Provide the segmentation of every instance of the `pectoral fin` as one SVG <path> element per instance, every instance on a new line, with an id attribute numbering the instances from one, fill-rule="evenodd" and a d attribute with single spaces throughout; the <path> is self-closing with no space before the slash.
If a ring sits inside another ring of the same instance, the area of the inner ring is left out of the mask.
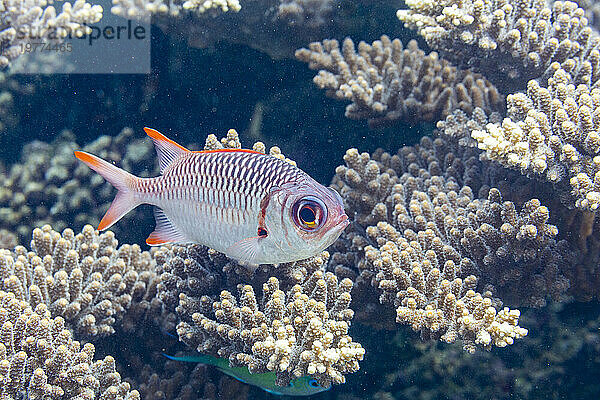
<path id="1" fill-rule="evenodd" d="M 256 264 L 256 257 L 258 254 L 259 246 L 259 242 L 262 238 L 259 236 L 255 236 L 257 237 L 252 237 L 241 240 L 228 247 L 224 253 L 229 257 L 235 259 L 243 263 Z"/>

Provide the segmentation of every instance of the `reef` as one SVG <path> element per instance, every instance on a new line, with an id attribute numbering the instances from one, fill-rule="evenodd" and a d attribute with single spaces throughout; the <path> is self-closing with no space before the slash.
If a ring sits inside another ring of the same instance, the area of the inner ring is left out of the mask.
<path id="1" fill-rule="evenodd" d="M 99 233 L 88 225 L 77 236 L 68 228 L 60 234 L 47 226 L 34 229 L 30 252 L 18 245 L 13 251 L 2 249 L 0 257 L 0 392 L 4 398 L 17 400 L 21 398 L 134 400 L 142 398 L 169 399 L 192 399 L 199 391 L 205 399 L 216 399 L 223 395 L 240 399 L 246 398 L 247 388 L 232 378 L 220 377 L 217 371 L 209 373 L 206 366 L 190 367 L 186 372 L 163 356 L 166 340 L 159 320 L 154 321 L 151 317 L 160 317 L 160 306 L 156 307 L 156 264 L 153 253 L 141 252 L 139 246 L 126 244 L 118 247 L 113 232 Z M 119 355 L 116 359 L 109 355 L 95 360 L 95 354 L 105 354 L 108 349 Z M 154 340 L 139 340 L 150 331 L 155 331 Z M 128 372 L 128 382 L 122 380 L 118 370 Z M 152 357 L 155 361 L 149 365 L 143 362 L 144 357 Z M 140 388 L 140 392 L 131 389 L 132 384 Z M 169 348 L 174 352 L 179 350 L 171 344 Z M 79 342 L 76 338 L 95 342 Z M 130 343 L 122 348 L 119 343 Z"/>
<path id="2" fill-rule="evenodd" d="M 80 229 L 87 224 L 97 225 L 109 206 L 114 196 L 114 189 L 106 182 L 74 157 L 73 151 L 81 148 L 75 141 L 74 134 L 65 130 L 50 144 L 37 141 L 28 144 L 24 147 L 20 162 L 13 164 L 7 172 L 0 173 L 0 222 L 1 226 L 17 234 L 23 240 L 29 236 L 32 228 L 50 223 L 58 232 L 68 227 Z M 133 140 L 133 130 L 126 128 L 115 137 L 103 136 L 83 147 L 84 150 L 115 162 L 123 168 L 137 175 L 146 177 L 158 174 L 158 169 L 155 165 L 155 154 L 150 141 L 144 138 Z M 141 243 L 144 239 L 130 230 L 123 230 L 117 225 L 114 229 L 122 238 Z M 124 218 L 127 222 L 143 220 L 144 213 L 142 209 L 137 209 Z"/>
<path id="3" fill-rule="evenodd" d="M 95 346 L 91 343 L 82 343 L 74 339 L 74 333 L 92 336 L 113 333 L 112 325 L 133 299 L 126 292 L 141 292 L 138 277 L 119 269 L 119 262 L 125 266 L 124 257 L 136 260 L 129 247 L 122 246 L 117 262 L 114 235 L 108 232 L 101 237 L 90 226 L 77 236 L 67 229 L 60 235 L 48 226 L 34 232 L 32 243 L 33 251 L 29 252 L 22 246 L 15 247 L 14 252 L 1 249 L 0 322 L 0 392 L 3 398 L 12 399 L 98 399 L 131 400 L 140 399 L 140 394 L 123 381 L 115 368 L 115 359 L 110 356 L 95 360 Z M 77 264 L 78 256 L 86 257 Z M 110 278 L 104 283 L 103 275 Z M 127 280 L 121 279 L 120 271 Z"/>
<path id="4" fill-rule="evenodd" d="M 598 48 L 600 42 L 598 34 L 588 25 L 583 11 L 576 3 L 568 1 L 556 1 L 550 5 L 544 0 L 529 0 L 513 3 L 503 0 L 445 1 L 409 0 L 405 2 L 409 9 L 397 11 L 397 16 L 408 28 L 415 29 L 435 49 L 442 52 L 443 57 L 453 60 L 463 60 L 464 65 L 473 66 L 493 82 L 508 87 L 551 73 L 559 67 L 570 72 L 577 83 L 594 84 L 598 79 L 600 56 Z"/>
<path id="5" fill-rule="evenodd" d="M 175 313 L 179 322 L 176 327 L 179 339 L 199 352 L 229 358 L 231 366 L 246 366 L 251 373 L 276 372 L 278 384 L 285 386 L 294 378 L 306 375 L 314 376 L 322 387 L 345 382 L 344 375 L 358 370 L 358 361 L 363 359 L 364 349 L 348 335 L 348 328 L 354 312 L 350 309 L 352 282 L 348 279 L 339 280 L 333 273 L 323 273 L 329 254 L 325 253 L 312 260 L 276 267 L 262 266 L 264 272 L 253 275 L 250 282 L 262 289 L 262 296 L 258 297 L 252 285 L 240 277 L 239 272 L 245 275 L 242 267 L 219 254 L 197 245 L 160 250 L 156 255 L 160 277 L 158 295 L 167 310 Z M 237 288 L 238 297 L 223 288 Z M 282 278 L 271 276 L 265 280 L 260 277 L 274 273 Z"/>
<path id="6" fill-rule="evenodd" d="M 439 338 L 451 342 L 461 337 L 466 350 L 474 351 L 476 343 L 485 347 L 494 344 L 494 336 L 486 327 L 504 326 L 505 332 L 498 333 L 496 345 L 503 346 L 527 333 L 517 325 L 519 311 L 502 308 L 497 295 L 515 305 L 544 306 L 547 298 L 564 299 L 570 286 L 561 267 L 569 259 L 568 243 L 556 240 L 557 228 L 548 223 L 549 211 L 536 199 L 530 199 L 519 212 L 514 203 L 503 201 L 499 190 L 477 182 L 478 160 L 457 149 L 455 154 L 441 139 L 432 140 L 425 137 L 419 146 L 402 148 L 397 155 L 379 152 L 372 156 L 350 149 L 345 156 L 346 165 L 338 167 L 334 184 L 346 201 L 347 210 L 354 218 L 359 227 L 346 234 L 347 248 L 334 255 L 338 269 L 354 270 L 362 284 L 370 284 L 379 290 L 381 303 L 394 305 L 397 309 L 397 321 L 411 326 L 425 337 Z M 480 198 L 473 194 L 473 187 L 479 187 Z"/>
<path id="7" fill-rule="evenodd" d="M 548 81 L 547 87 L 543 87 L 535 80 L 528 81 L 527 93 L 516 93 L 507 97 L 508 116 L 500 123 L 488 123 L 483 130 L 472 130 L 471 135 L 478 142 L 478 147 L 486 152 L 486 157 L 534 178 L 549 180 L 564 191 L 571 194 L 576 207 L 594 211 L 600 206 L 600 138 L 598 131 L 600 124 L 597 112 L 600 107 L 600 90 L 583 84 L 577 85 L 570 74 L 562 69 L 558 69 Z"/>
<path id="8" fill-rule="evenodd" d="M 501 80 L 507 83 L 511 75 L 521 84 L 512 87 L 521 88 L 522 83 L 527 81 L 526 92 L 511 93 L 506 96 L 506 116 L 481 110 L 477 118 L 470 119 L 455 110 L 453 115 L 438 123 L 438 127 L 453 139 L 458 139 L 462 145 L 475 145 L 485 151 L 484 158 L 498 162 L 508 168 L 516 169 L 531 178 L 550 181 L 564 205 L 594 211 L 598 206 L 598 189 L 595 182 L 597 150 L 594 142 L 597 135 L 595 124 L 595 85 L 598 76 L 599 36 L 588 24 L 583 11 L 576 3 L 557 1 L 550 5 L 542 1 L 529 1 L 513 5 L 503 1 L 447 2 L 435 7 L 427 7 L 424 1 L 407 2 L 409 10 L 398 10 L 398 17 L 424 37 L 429 44 L 443 52 L 444 56 L 473 54 L 485 64 L 476 67 L 492 80 L 495 71 L 503 71 L 502 60 L 509 57 L 505 62 L 518 66 L 518 71 L 504 71 Z"/>
<path id="9" fill-rule="evenodd" d="M 486 268 L 478 267 L 484 282 L 494 282 L 495 289 L 512 305 L 545 305 L 546 298 L 561 300 L 573 295 L 576 299 L 589 299 L 599 278 L 595 234 L 598 230 L 594 214 L 598 206 L 596 109 L 598 35 L 575 2 L 525 1 L 514 5 L 504 1 L 453 2 L 406 1 L 408 9 L 398 11 L 398 16 L 409 28 L 414 28 L 431 47 L 440 52 L 427 55 L 410 42 L 405 49 L 399 41 L 383 37 L 372 44 L 361 42 L 356 51 L 353 42 L 348 38 L 341 47 L 337 41 L 313 42 L 309 48 L 296 51 L 299 59 L 309 63 L 309 68 L 322 69 L 314 80 L 329 96 L 353 102 L 346 109 L 346 117 L 368 120 L 371 127 L 404 119 L 413 123 L 431 118 L 438 125 L 433 134 L 456 156 L 449 161 L 439 157 L 436 166 L 464 157 L 463 171 L 472 173 L 458 184 L 470 187 L 469 201 L 477 200 L 481 205 L 494 203 L 488 196 L 495 185 L 501 195 L 490 209 L 500 210 L 505 218 L 508 214 L 515 216 L 509 224 L 519 230 L 519 245 L 483 245 L 488 248 L 474 264 L 502 265 L 507 249 L 520 249 L 527 230 L 539 239 L 539 223 L 557 226 L 541 235 L 546 239 L 533 240 L 541 246 L 524 256 L 516 250 L 513 265 L 523 265 L 518 259 L 527 260 L 527 268 L 504 268 L 503 276 L 492 274 L 486 277 Z M 370 188 L 353 172 L 346 183 L 357 192 L 349 195 L 348 204 L 365 201 L 362 229 L 387 221 L 396 230 L 391 201 L 391 187 L 399 182 L 383 172 L 381 182 L 369 182 Z M 426 104 L 439 104 L 439 93 L 466 93 L 469 86 L 454 82 L 443 90 L 429 90 L 438 97 L 428 102 L 413 100 L 421 93 L 420 86 L 434 81 L 440 85 L 448 84 L 442 72 L 433 80 L 419 68 L 433 65 L 433 54 L 438 72 L 455 68 L 456 76 L 480 74 L 495 83 L 475 86 L 469 97 L 475 101 L 455 101 L 459 96 L 449 96 L 448 107 L 433 114 Z M 364 247 L 372 243 L 374 236 L 364 240 L 365 243 L 351 243 L 357 240 L 353 233 L 333 254 L 339 273 L 356 276 L 350 267 L 363 259 L 363 254 L 345 251 L 344 246 Z M 409 91 L 404 97 L 398 95 L 402 80 L 397 78 L 399 66 L 410 65 L 412 53 L 419 54 L 418 68 L 405 68 Z M 412 199 L 405 195 L 404 203 L 410 214 L 409 203 L 437 201 L 428 186 L 446 184 L 426 180 L 421 189 L 429 198 Z M 491 226 L 508 240 L 507 221 L 485 222 L 485 230 Z M 480 99 L 506 99 L 506 107 L 491 107 Z M 513 283 L 525 278 L 519 294 Z M 363 174 L 376 174 L 373 162 Z M 573 230 L 582 234 L 576 238 L 568 233 Z M 511 169 L 523 174 L 521 178 L 508 170 Z M 506 210 L 506 200 L 515 204 Z M 469 228 L 478 231 L 480 222 Z"/>
<path id="10" fill-rule="evenodd" d="M 388 36 L 383 36 L 371 45 L 364 42 L 359 43 L 357 52 L 353 42 L 349 37 L 344 40 L 341 49 L 337 40 L 329 40 L 311 43 L 308 49 L 303 48 L 296 51 L 296 58 L 309 64 L 310 68 L 320 70 L 313 80 L 318 87 L 325 90 L 328 96 L 339 99 L 353 101 L 346 108 L 346 117 L 353 119 L 367 119 L 371 128 L 401 119 L 408 122 L 425 121 L 436 121 L 445 117 L 450 113 L 458 109 L 470 114 L 476 106 L 490 113 L 502 107 L 503 98 L 494 86 L 482 76 L 467 70 L 459 70 L 447 61 L 439 58 L 436 52 L 426 53 L 419 48 L 416 41 L 410 41 L 405 48 L 399 39 L 390 40 Z"/>
<path id="11" fill-rule="evenodd" d="M 201 1 L 195 0 L 177 1 L 151 0 L 116 0 L 111 10 L 114 14 L 140 19 L 152 16 L 153 21 L 165 32 L 186 38 L 190 46 L 203 48 L 210 47 L 223 39 L 231 43 L 241 43 L 269 54 L 272 58 L 292 57 L 295 49 L 309 42 L 330 36 L 342 29 L 358 30 L 368 24 L 376 26 L 378 21 L 371 21 L 360 16 L 364 14 L 363 8 L 371 9 L 384 8 L 388 12 L 392 12 L 396 4 L 390 0 L 374 4 L 368 1 L 298 0 L 257 0 L 253 1 L 219 0 Z M 379 20 L 377 13 L 372 13 Z"/>
<path id="12" fill-rule="evenodd" d="M 600 202 L 598 65 L 600 57 L 593 5 L 536 0 L 408 1 L 397 16 L 435 51 L 429 51 L 407 36 L 382 36 L 373 43 L 329 40 L 354 35 L 350 26 L 357 14 L 348 1 L 312 0 L 210 1 L 115 0 L 111 12 L 134 19 L 149 13 L 168 35 L 184 33 L 193 46 L 210 46 L 219 40 L 247 44 L 281 58 L 300 46 L 295 56 L 319 73 L 312 81 L 330 97 L 347 102 L 346 117 L 367 121 L 373 135 L 365 134 L 365 152 L 349 148 L 330 185 L 340 193 L 353 223 L 332 247 L 313 258 L 288 264 L 247 266 L 200 245 L 172 245 L 147 251 L 135 244 L 119 246 L 116 237 L 140 244 L 150 230 L 150 214 L 135 210 L 111 232 L 99 233 L 92 228 L 106 210 L 115 190 L 73 158 L 72 151 L 83 148 L 139 176 L 157 176 L 151 142 L 146 138 L 134 139 L 131 129 L 83 146 L 67 131 L 50 143 L 35 142 L 26 146 L 19 161 L 0 167 L 0 268 L 0 397 L 8 399 L 243 399 L 260 395 L 253 389 L 207 366 L 177 363 L 163 356 L 199 352 L 228 359 L 230 366 L 247 367 L 251 373 L 274 372 L 280 385 L 288 385 L 295 377 L 310 375 L 323 387 L 345 383 L 328 394 L 328 398 L 447 398 L 520 396 L 526 398 L 578 395 L 594 399 L 599 387 L 589 379 L 597 369 L 599 344 L 597 306 L 600 284 L 600 223 L 596 215 Z M 0 130 L 10 131 L 20 116 L 11 114 L 18 96 L 8 87 L 0 97 Z M 203 149 L 242 148 L 237 132 L 230 129 L 225 138 L 208 135 Z M 425 134 L 418 143 L 397 148 L 398 143 L 415 143 L 398 122 L 423 123 Z M 320 140 L 361 147 L 338 138 L 344 131 L 325 124 Z M 17 1 L 20 8 L 33 4 L 35 24 L 51 16 L 50 5 Z M 257 142 L 251 148 L 294 164 L 277 148 Z M 248 132 L 261 139 L 262 97 Z M 146 88 L 144 103 L 165 86 L 158 76 Z M 292 62 L 276 78 L 293 87 Z M 221 98 L 202 97 L 216 113 L 222 112 Z M 285 138 L 307 134 L 290 123 Z M 185 71 L 185 65 L 169 65 L 172 71 Z M 384 142 L 389 151 L 373 149 Z M 370 6 L 356 2 L 367 14 Z M 573 389 L 585 381 L 586 389 Z"/>
<path id="13" fill-rule="evenodd" d="M 3 398 L 12 399 L 26 398 L 63 399 L 112 399 L 135 400 L 140 398 L 138 391 L 130 391 L 130 384 L 121 381 L 119 374 L 115 370 L 115 359 L 109 356 L 101 360 L 94 360 L 95 347 L 90 342 L 83 345 L 73 339 L 70 331 L 65 328 L 65 321 L 60 317 L 53 317 L 44 303 L 34 308 L 25 301 L 18 299 L 14 293 L 0 290 L 1 337 L 0 352 L 0 392 Z"/>
<path id="14" fill-rule="evenodd" d="M 371 156 L 351 148 L 345 155 L 346 165 L 338 167 L 334 184 L 346 201 L 348 212 L 355 215 L 355 220 L 365 232 L 350 232 L 353 248 L 364 250 L 370 244 L 380 247 L 391 241 L 401 249 L 415 245 L 414 251 L 433 263 L 433 267 L 442 273 L 446 262 L 451 261 L 458 277 L 464 279 L 470 274 L 475 274 L 487 284 L 494 285 L 502 296 L 510 297 L 510 304 L 544 305 L 546 296 L 561 300 L 569 286 L 560 268 L 567 256 L 567 242 L 556 240 L 557 227 L 548 223 L 550 211 L 536 199 L 530 199 L 518 210 L 514 203 L 503 201 L 500 190 L 489 187 L 498 178 L 490 167 L 486 176 L 480 172 L 485 168 L 470 149 L 454 148 L 440 139 L 423 138 L 418 146 L 402 148 L 395 156 L 381 151 Z"/>
<path id="15" fill-rule="evenodd" d="M 33 39 L 59 43 L 67 36 L 80 37 L 86 34 L 90 34 L 92 30 L 89 25 L 96 23 L 102 18 L 102 6 L 89 4 L 84 0 L 77 0 L 73 3 L 64 2 L 61 11 L 57 13 L 57 9 L 44 0 L 4 0 L 0 11 L 0 40 L 2 44 L 0 55 L 0 69 L 5 68 L 20 55 L 26 53 L 22 47 L 29 43 Z"/>
<path id="16" fill-rule="evenodd" d="M 62 234 L 52 230 L 49 225 L 34 229 L 30 252 L 23 246 L 16 246 L 13 251 L 3 250 L 0 256 L 1 289 L 13 293 L 18 300 L 26 301 L 34 308 L 41 304 L 45 305 L 53 316 L 62 318 L 69 327 L 81 337 L 107 336 L 113 333 L 115 323 L 120 320 L 133 301 L 142 298 L 155 274 L 152 260 L 148 252 L 142 252 L 138 245 L 124 245 L 119 248 L 112 232 L 100 234 L 89 225 L 85 226 L 82 232 L 76 235 L 69 229 L 65 229 Z"/>

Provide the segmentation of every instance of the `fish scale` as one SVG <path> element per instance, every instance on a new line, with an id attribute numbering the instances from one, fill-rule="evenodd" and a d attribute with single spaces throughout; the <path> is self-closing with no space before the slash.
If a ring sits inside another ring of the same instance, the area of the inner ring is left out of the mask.
<path id="1" fill-rule="evenodd" d="M 118 189 L 115 199 L 97 229 L 106 229 L 139 204 L 155 205 L 156 230 L 147 238 L 147 244 L 154 245 L 176 242 L 194 242 L 203 244 L 239 260 L 254 263 L 273 263 L 293 261 L 312 256 L 332 243 L 348 224 L 340 194 L 321 185 L 300 169 L 278 158 L 250 150 L 228 149 L 192 152 L 151 129 L 144 128 L 155 144 L 159 158 L 161 176 L 150 178 L 136 177 L 97 157 L 84 152 L 75 152 L 76 157 L 98 172 Z M 305 222 L 302 218 L 307 215 L 311 221 Z"/>
<path id="2" fill-rule="evenodd" d="M 272 187 L 297 180 L 304 172 L 290 164 L 277 158 L 259 153 L 190 153 L 182 154 L 159 178 L 144 178 L 152 181 L 148 184 L 139 183 L 147 188 L 139 200 L 169 211 L 170 219 L 173 223 L 181 227 L 186 237 L 194 241 L 201 241 L 199 235 L 205 236 L 203 232 L 198 231 L 198 221 L 207 226 L 217 226 L 216 233 L 204 242 L 210 247 L 232 246 L 235 242 L 230 238 L 242 236 L 248 237 L 257 235 L 257 219 L 259 215 L 261 201 Z M 189 225 L 190 217 L 193 217 L 194 225 Z M 173 196 L 164 198 L 163 193 L 171 194 Z"/>

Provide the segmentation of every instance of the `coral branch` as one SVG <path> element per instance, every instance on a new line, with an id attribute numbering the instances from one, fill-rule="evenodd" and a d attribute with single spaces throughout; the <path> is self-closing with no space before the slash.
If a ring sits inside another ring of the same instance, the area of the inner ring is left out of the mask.
<path id="1" fill-rule="evenodd" d="M 447 0 L 438 1 L 426 0 L 407 0 L 408 10 L 398 10 L 397 15 L 407 27 L 416 29 L 429 45 L 456 61 L 462 60 L 467 66 L 473 66 L 498 85 L 518 87 L 528 80 L 550 74 L 559 66 L 573 74 L 575 83 L 594 84 L 600 76 L 600 38 L 587 23 L 584 12 L 576 3 L 568 1 L 556 1 L 550 7 L 545 0 L 525 0 L 514 2 L 503 0 L 469 0 L 465 1 Z"/>
<path id="2" fill-rule="evenodd" d="M 296 50 L 296 58 L 308 63 L 311 69 L 321 69 L 313 79 L 319 88 L 327 90 L 327 95 L 342 100 L 353 101 L 346 109 L 346 117 L 353 119 L 368 119 L 371 126 L 401 119 L 411 122 L 439 120 L 458 108 L 470 114 L 476 106 L 491 112 L 500 108 L 503 100 L 495 87 L 479 74 L 474 74 L 469 71 L 461 71 L 444 60 L 440 60 L 435 52 L 426 54 L 418 48 L 416 41 L 410 41 L 405 48 L 399 39 L 391 40 L 386 35 L 371 45 L 364 42 L 359 43 L 357 52 L 351 39 L 345 38 L 341 50 L 336 40 L 310 43 L 309 49 Z"/>

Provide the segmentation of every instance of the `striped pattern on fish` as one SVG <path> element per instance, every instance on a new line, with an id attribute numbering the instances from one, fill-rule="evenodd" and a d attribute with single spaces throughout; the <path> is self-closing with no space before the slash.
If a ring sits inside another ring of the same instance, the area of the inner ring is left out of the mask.
<path id="1" fill-rule="evenodd" d="M 77 157 L 112 183 L 119 191 L 107 213 L 99 225 L 99 229 L 106 229 L 139 204 L 150 204 L 157 207 L 155 213 L 157 228 L 147 239 L 147 244 L 154 245 L 175 242 L 197 242 L 208 246 L 238 260 L 256 264 L 294 261 L 317 254 L 336 240 L 348 223 L 340 196 L 334 191 L 321 185 L 300 169 L 278 158 L 250 150 L 229 149 L 195 152 L 190 151 L 151 129 L 144 128 L 157 147 L 162 176 L 152 178 L 136 177 L 97 157 L 83 152 L 75 152 Z"/>
<path id="2" fill-rule="evenodd" d="M 166 215 L 170 215 L 172 223 L 180 228 L 186 238 L 195 242 L 200 242 L 212 248 L 233 245 L 232 238 L 245 238 L 257 235 L 257 223 L 252 217 L 260 215 L 260 203 L 272 187 L 281 185 L 287 182 L 296 182 L 304 172 L 284 161 L 261 153 L 235 153 L 231 152 L 195 153 L 190 152 L 183 155 L 159 177 L 138 180 L 135 188 L 141 203 L 148 203 L 159 207 Z M 208 236 L 198 228 L 199 225 L 209 227 L 212 233 Z"/>

